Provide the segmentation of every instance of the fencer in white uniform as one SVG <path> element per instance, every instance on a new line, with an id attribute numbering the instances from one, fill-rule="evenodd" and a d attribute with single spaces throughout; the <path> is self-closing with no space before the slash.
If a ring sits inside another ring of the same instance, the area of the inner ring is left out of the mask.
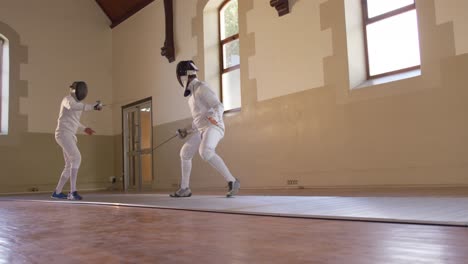
<path id="1" fill-rule="evenodd" d="M 169 196 L 174 197 L 190 197 L 192 193 L 189 187 L 190 176 L 192 167 L 192 158 L 198 151 L 202 159 L 206 161 L 220 173 L 228 183 L 229 190 L 226 196 L 231 197 L 239 192 L 240 186 L 239 180 L 234 177 L 229 170 L 223 160 L 215 151 L 216 147 L 221 139 L 224 137 L 225 127 L 223 120 L 224 107 L 214 92 L 203 82 L 196 78 L 196 73 L 198 70 L 193 61 L 181 61 L 177 66 L 177 75 L 179 82 L 185 90 L 183 95 L 188 98 L 188 104 L 193 118 L 192 129 L 178 129 L 179 137 L 184 138 L 189 134 L 189 138 L 180 151 L 182 177 L 181 175 L 181 188 Z"/>
<path id="2" fill-rule="evenodd" d="M 70 86 L 70 95 L 65 96 L 62 101 L 60 107 L 60 111 L 58 119 L 58 124 L 55 133 L 56 142 L 62 147 L 65 165 L 56 188 L 51 197 L 57 199 L 82 200 L 82 198 L 78 193 L 76 187 L 77 176 L 81 161 L 81 155 L 77 145 L 77 139 L 76 134 L 79 130 L 91 135 L 95 133 L 91 128 L 87 127 L 80 123 L 80 118 L 83 111 L 100 110 L 102 109 L 102 105 L 99 101 L 93 105 L 80 102 L 87 96 L 87 86 L 85 82 L 77 81 Z M 68 196 L 61 191 L 68 180 L 70 180 L 70 192 Z"/>

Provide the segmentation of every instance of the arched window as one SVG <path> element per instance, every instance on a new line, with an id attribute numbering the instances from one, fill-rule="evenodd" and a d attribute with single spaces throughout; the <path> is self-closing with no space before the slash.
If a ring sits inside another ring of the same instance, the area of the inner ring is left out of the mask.
<path id="1" fill-rule="evenodd" d="M 419 40 L 416 6 L 414 0 L 394 0 L 390 1 L 372 0 L 362 0 L 364 27 L 364 31 L 367 60 L 367 78 L 374 78 L 401 72 L 420 68 L 420 63 Z"/>
<path id="2" fill-rule="evenodd" d="M 238 14 L 238 0 L 226 0 L 221 5 L 219 9 L 219 45 L 220 53 L 221 95 L 221 99 L 224 105 L 226 111 L 241 108 L 240 77 L 240 60 L 239 37 Z"/>
<path id="3" fill-rule="evenodd" d="M 8 134 L 8 121 L 9 99 L 9 47 L 7 38 L 0 34 L 0 99 L 1 97 L 0 104 L 0 134 Z"/>

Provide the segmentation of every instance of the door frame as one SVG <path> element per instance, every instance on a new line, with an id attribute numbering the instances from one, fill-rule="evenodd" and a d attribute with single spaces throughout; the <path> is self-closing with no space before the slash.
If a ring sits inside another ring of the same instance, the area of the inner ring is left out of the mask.
<path id="1" fill-rule="evenodd" d="M 125 118 L 124 113 L 125 109 L 137 106 L 143 104 L 150 103 L 151 107 L 150 117 L 151 121 L 151 129 L 152 127 L 153 115 L 152 96 L 150 96 L 134 102 L 121 106 L 121 128 L 122 134 L 121 138 L 122 154 L 122 187 L 124 191 L 127 191 L 128 186 L 126 186 L 127 178 L 126 180 L 125 169 L 126 163 L 125 159 L 126 153 L 125 148 L 126 150 L 125 143 L 125 121 L 124 123 Z M 153 151 L 151 151 L 152 156 L 151 163 L 151 168 L 152 176 L 154 177 L 154 160 L 153 155 Z M 142 187 L 141 180 L 142 182 L 141 175 L 140 176 L 139 190 L 136 191 L 141 191 Z M 151 130 L 151 147 L 153 144 L 153 133 Z M 140 173 L 141 174 L 141 168 L 139 169 Z M 141 134 L 141 131 L 138 132 Z M 153 177 L 153 183 L 154 179 Z"/>

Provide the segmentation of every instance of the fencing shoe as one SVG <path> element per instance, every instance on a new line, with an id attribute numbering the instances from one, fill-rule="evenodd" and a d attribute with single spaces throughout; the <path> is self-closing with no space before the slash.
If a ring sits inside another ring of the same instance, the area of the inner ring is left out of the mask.
<path id="1" fill-rule="evenodd" d="M 226 195 L 226 197 L 231 197 L 237 194 L 240 188 L 240 182 L 237 178 L 233 183 L 232 181 L 228 183 L 229 190 Z"/>
<path id="2" fill-rule="evenodd" d="M 54 190 L 54 192 L 51 196 L 51 198 L 56 199 L 67 199 L 67 195 L 63 193 L 59 193 L 57 194 Z"/>
<path id="3" fill-rule="evenodd" d="M 180 189 L 175 192 L 176 193 L 170 194 L 170 197 L 177 197 L 175 198 L 184 197 L 190 197 L 192 194 L 190 188 L 183 188 L 185 189 L 180 188 Z"/>
<path id="4" fill-rule="evenodd" d="M 70 200 L 82 200 L 82 197 L 76 192 L 78 191 L 73 191 L 75 192 L 70 192 L 68 195 L 67 199 Z"/>

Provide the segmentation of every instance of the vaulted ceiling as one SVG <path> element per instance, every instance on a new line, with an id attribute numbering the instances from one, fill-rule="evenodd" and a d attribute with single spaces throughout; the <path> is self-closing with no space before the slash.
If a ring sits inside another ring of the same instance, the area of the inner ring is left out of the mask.
<path id="1" fill-rule="evenodd" d="M 112 22 L 111 28 L 113 28 L 130 17 L 149 4 L 155 0 L 96 0 L 97 3 Z"/>

